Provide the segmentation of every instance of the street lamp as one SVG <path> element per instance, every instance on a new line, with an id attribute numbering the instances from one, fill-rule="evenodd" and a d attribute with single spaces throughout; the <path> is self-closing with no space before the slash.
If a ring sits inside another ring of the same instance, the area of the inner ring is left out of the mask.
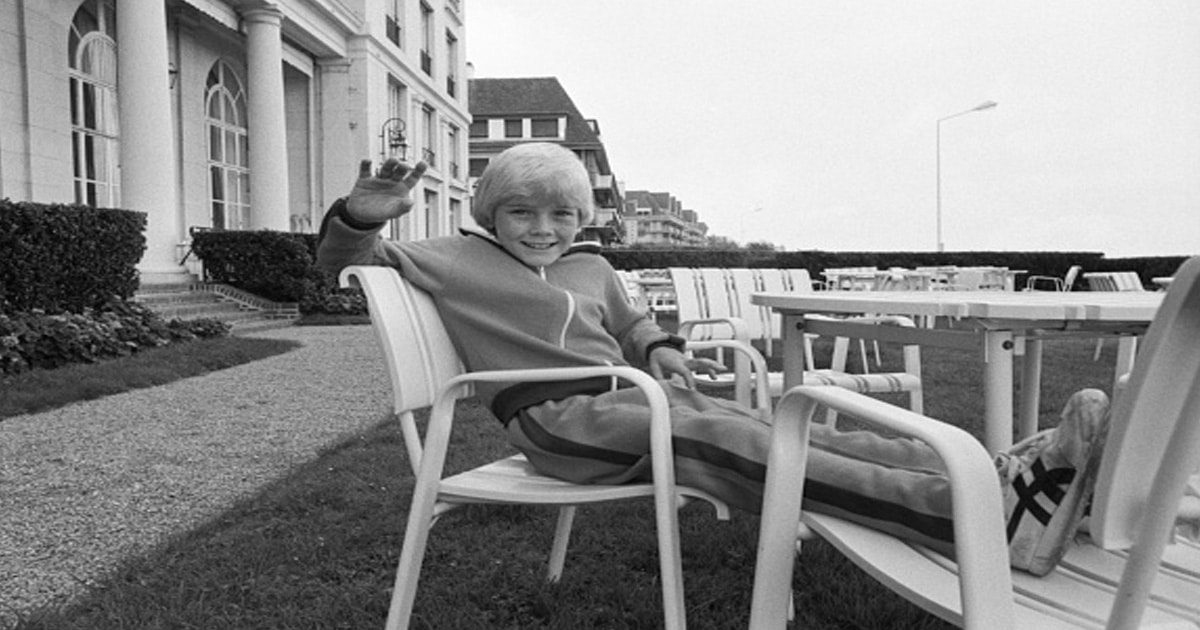
<path id="1" fill-rule="evenodd" d="M 970 109 L 963 111 L 938 119 L 936 127 L 937 149 L 936 167 L 937 185 L 937 212 L 936 216 L 937 246 L 938 252 L 944 252 L 944 245 L 942 233 L 942 209 L 941 186 L 941 122 L 975 112 L 995 108 L 998 103 L 988 100 Z"/>
<path id="2" fill-rule="evenodd" d="M 405 160 L 407 148 L 405 133 L 406 123 L 402 118 L 394 117 L 384 121 L 380 131 L 380 159 L 381 163 L 389 157 L 398 153 L 400 160 Z"/>

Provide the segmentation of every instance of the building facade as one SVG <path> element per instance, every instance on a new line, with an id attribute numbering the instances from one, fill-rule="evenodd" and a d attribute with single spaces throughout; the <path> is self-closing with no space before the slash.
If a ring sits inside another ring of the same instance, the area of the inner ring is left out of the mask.
<path id="1" fill-rule="evenodd" d="M 708 226 L 700 221 L 698 215 L 694 210 L 684 209 L 682 203 L 669 193 L 637 190 L 627 192 L 625 196 L 623 224 L 625 228 L 626 244 L 662 246 L 703 247 L 707 242 Z"/>
<path id="2" fill-rule="evenodd" d="M 585 118 L 557 79 L 552 77 L 533 78 L 474 78 L 469 81 L 471 124 L 469 132 L 470 161 L 469 170 L 472 187 L 491 159 L 507 148 L 523 142 L 553 142 L 568 148 L 579 156 L 591 176 L 596 212 L 593 222 L 581 230 L 580 239 L 610 244 L 622 241 L 621 212 L 623 194 L 609 164 L 597 121 Z"/>
<path id="3" fill-rule="evenodd" d="M 451 233 L 463 224 L 469 197 L 466 132 L 468 125 L 464 0 L 2 0 L 0 8 L 0 197 L 23 201 L 117 207 L 147 213 L 147 251 L 139 265 L 143 284 L 187 279 L 182 261 L 190 231 L 196 228 L 313 231 L 329 203 L 349 190 L 361 159 L 423 158 L 431 165 L 415 196 L 414 212 L 388 226 L 386 236 L 403 240 Z"/>

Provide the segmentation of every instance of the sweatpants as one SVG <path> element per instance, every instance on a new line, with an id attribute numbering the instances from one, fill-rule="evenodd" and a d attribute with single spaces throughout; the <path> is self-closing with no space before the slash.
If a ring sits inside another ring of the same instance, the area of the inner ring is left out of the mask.
<path id="1" fill-rule="evenodd" d="M 940 460 L 930 447 L 912 439 L 884 437 L 869 431 L 840 431 L 829 425 L 814 423 L 811 432 L 812 442 L 804 484 L 804 509 L 838 516 L 951 553 L 953 538 L 948 480 Z M 650 480 L 649 410 L 639 389 L 629 387 L 593 396 L 581 395 L 524 408 L 507 425 L 508 439 L 542 473 L 580 484 L 614 484 Z M 678 385 L 663 381 L 670 407 L 677 483 L 701 489 L 739 509 L 755 513 L 761 510 L 771 427 L 755 413 L 731 401 L 713 398 Z"/>

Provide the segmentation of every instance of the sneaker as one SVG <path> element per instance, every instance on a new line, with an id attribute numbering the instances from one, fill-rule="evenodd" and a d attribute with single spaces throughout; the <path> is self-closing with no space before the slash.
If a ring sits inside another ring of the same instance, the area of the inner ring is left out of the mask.
<path id="1" fill-rule="evenodd" d="M 1068 540 L 1073 537 L 1085 515 L 1094 487 L 1107 430 L 1109 399 L 1102 391 L 1087 388 L 1074 393 L 1064 408 L 1059 426 L 1032 435 L 996 457 L 996 465 L 1002 481 L 1011 566 L 1041 577 L 1053 570 L 1066 552 Z"/>

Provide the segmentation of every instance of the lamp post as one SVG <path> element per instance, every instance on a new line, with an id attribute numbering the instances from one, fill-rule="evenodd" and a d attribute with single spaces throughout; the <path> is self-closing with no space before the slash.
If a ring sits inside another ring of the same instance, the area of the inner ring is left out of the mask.
<path id="1" fill-rule="evenodd" d="M 937 151 L 936 156 L 936 174 L 937 180 L 936 199 L 937 207 L 936 220 L 937 252 L 944 252 L 944 247 L 942 225 L 941 167 L 941 123 L 947 120 L 975 112 L 995 108 L 998 103 L 988 100 L 970 109 L 937 119 L 936 130 Z"/>

